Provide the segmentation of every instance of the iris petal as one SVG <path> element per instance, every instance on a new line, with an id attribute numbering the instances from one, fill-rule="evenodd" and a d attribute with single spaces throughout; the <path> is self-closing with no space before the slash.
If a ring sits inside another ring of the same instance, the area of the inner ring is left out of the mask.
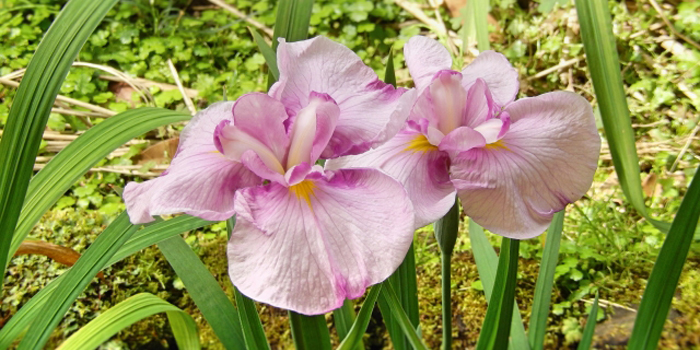
<path id="1" fill-rule="evenodd" d="M 328 173 L 328 177 L 305 180 L 289 188 L 276 184 L 240 190 L 236 196 L 237 223 L 228 246 L 229 272 L 232 282 L 242 293 L 255 300 L 309 315 L 325 313 L 341 306 L 344 300 L 360 297 L 368 286 L 383 281 L 396 269 L 403 260 L 413 237 L 413 210 L 405 191 L 399 183 L 377 170 L 357 169 Z"/>

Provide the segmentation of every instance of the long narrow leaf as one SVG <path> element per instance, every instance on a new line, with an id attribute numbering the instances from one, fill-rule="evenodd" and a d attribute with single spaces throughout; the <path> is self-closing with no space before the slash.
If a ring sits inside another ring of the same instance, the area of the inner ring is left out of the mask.
<path id="1" fill-rule="evenodd" d="M 355 320 L 355 313 L 353 309 L 353 302 L 346 299 L 341 307 L 333 311 L 333 318 L 335 326 L 338 336 L 341 341 L 346 338 Z M 365 348 L 358 345 L 358 350 Z"/>
<path id="2" fill-rule="evenodd" d="M 360 311 L 346 336 L 341 339 L 343 339 L 337 350 L 348 350 L 355 349 L 359 347 L 362 348 L 362 337 L 366 330 L 369 324 L 374 306 L 382 288 L 381 284 L 372 287 L 370 291 L 365 299 Z"/>
<path id="3" fill-rule="evenodd" d="M 552 222 L 549 227 L 548 231 L 538 277 L 536 284 L 528 334 L 530 347 L 533 349 L 543 349 L 552 291 L 555 271 L 558 261 L 560 243 L 563 226 L 565 210 L 563 210 L 555 214 Z"/>
<path id="4" fill-rule="evenodd" d="M 140 230 L 132 236 L 102 268 L 102 269 L 113 264 L 126 257 L 160 241 L 180 234 L 184 232 L 204 226 L 210 222 L 185 215 L 174 219 L 153 223 Z M 68 275 L 64 273 L 44 287 L 21 308 L 13 316 L 0 330 L 0 350 L 5 350 L 17 339 L 33 320 L 40 316 L 41 309 L 56 288 Z"/>
<path id="5" fill-rule="evenodd" d="M 405 336 L 409 340 L 409 344 L 416 350 L 427 350 L 427 348 L 421 339 L 418 332 L 411 323 L 407 315 L 403 309 L 396 293 L 393 288 L 391 283 L 385 281 L 382 286 L 382 291 L 380 294 L 379 299 L 384 301 L 388 306 L 395 320 L 396 320 Z"/>
<path id="6" fill-rule="evenodd" d="M 469 220 L 469 235 L 475 260 L 479 274 L 487 300 L 491 299 L 498 263 L 498 257 L 490 244 L 481 227 L 472 220 Z M 529 349 L 528 340 L 520 313 L 516 303 L 513 313 L 510 338 L 509 349 L 514 350 L 525 350 Z"/>
<path id="7" fill-rule="evenodd" d="M 519 254 L 519 241 L 503 237 L 502 241 L 501 250 L 495 282 L 477 345 L 476 350 L 482 350 L 505 349 L 508 347 L 514 302 Z"/>
<path id="8" fill-rule="evenodd" d="M 289 310 L 289 317 L 293 339 L 296 350 L 331 350 L 330 334 L 325 319 L 324 315 L 310 316 L 302 315 Z"/>
<path id="9" fill-rule="evenodd" d="M 0 273 L 0 285 L 2 285 L 11 242 L 33 170 L 33 165 L 50 112 L 53 103 L 73 61 L 87 39 L 117 0 L 96 1 L 90 0 L 72 0 L 62 10 L 41 41 L 30 62 L 13 102 L 0 144 L 0 211 Z"/>
<path id="10" fill-rule="evenodd" d="M 18 350 L 35 349 L 42 349 L 51 333 L 75 299 L 102 268 L 111 257 L 139 227 L 130 224 L 127 213 L 122 213 L 105 231 L 101 233 L 82 255 L 71 269 L 64 273 L 65 276 L 43 305 L 39 314 L 32 322 L 26 336 L 19 345 Z"/>
<path id="11" fill-rule="evenodd" d="M 487 18 L 488 16 L 489 0 L 474 0 L 468 2 L 474 14 L 473 18 L 476 31 L 477 43 L 477 47 L 480 52 L 490 49 L 490 44 L 489 39 Z"/>
<path id="12" fill-rule="evenodd" d="M 660 338 L 680 276 L 690 248 L 700 215 L 700 172 L 696 170 L 695 174 L 668 233 L 652 271 L 642 298 L 629 344 L 629 349 L 655 349 Z"/>
<path id="13" fill-rule="evenodd" d="M 123 144 L 134 138 L 158 127 L 192 118 L 186 114 L 159 108 L 146 107 L 127 111 L 116 115 L 98 124 L 81 135 L 60 152 L 31 180 L 13 239 L 9 254 L 13 255 L 32 228 L 45 212 L 83 175 L 93 166 Z"/>
<path id="14" fill-rule="evenodd" d="M 670 225 L 650 218 L 645 205 L 640 175 L 639 159 L 636 150 L 635 139 L 623 84 L 615 39 L 612 29 L 612 21 L 607 2 L 594 0 L 575 0 L 579 20 L 581 27 L 581 35 L 586 55 L 586 60 L 591 76 L 614 166 L 624 193 L 635 209 L 661 230 L 667 233 Z"/>
<path id="15" fill-rule="evenodd" d="M 266 336 L 255 305 L 255 302 L 242 294 L 235 287 L 235 298 L 241 325 L 247 349 L 250 350 L 259 350 L 270 349 Z"/>
<path id="16" fill-rule="evenodd" d="M 279 70 L 277 64 L 276 54 L 274 48 L 270 47 L 261 35 L 254 28 L 248 28 L 255 41 L 268 66 L 270 74 L 272 74 L 275 80 L 279 80 Z"/>
<path id="17" fill-rule="evenodd" d="M 596 297 L 592 306 L 583 332 L 581 341 L 576 349 L 581 350 L 589 350 L 591 347 L 595 330 L 595 326 L 597 322 L 598 307 L 599 297 L 596 293 Z"/>
<path id="18" fill-rule="evenodd" d="M 170 321 L 179 349 L 200 349 L 199 339 L 196 324 L 188 314 L 175 306 L 149 293 L 141 293 L 124 300 L 106 311 L 78 330 L 59 346 L 57 350 L 90 350 L 94 349 L 120 331 L 128 327 L 134 323 L 157 313 L 166 312 Z"/>
<path id="19" fill-rule="evenodd" d="M 313 0 L 280 0 L 278 3 L 277 15 L 273 34 L 272 49 L 276 52 L 279 38 L 283 38 L 288 42 L 303 40 L 307 38 L 309 30 L 309 24 L 313 6 Z M 268 79 L 268 88 L 278 79 L 273 74 L 271 69 Z"/>
<path id="20" fill-rule="evenodd" d="M 182 237 L 174 236 L 157 244 L 159 248 L 184 284 L 189 294 L 225 348 L 230 350 L 241 349 L 245 347 L 244 338 L 236 309 L 224 292 L 216 280 Z"/>

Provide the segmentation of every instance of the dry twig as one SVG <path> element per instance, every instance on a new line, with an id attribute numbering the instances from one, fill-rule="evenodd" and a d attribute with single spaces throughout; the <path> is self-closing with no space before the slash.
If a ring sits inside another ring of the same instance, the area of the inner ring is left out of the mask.
<path id="1" fill-rule="evenodd" d="M 210 0 L 208 1 L 228 11 L 251 25 L 264 32 L 268 37 L 272 38 L 274 37 L 273 30 L 261 23 L 251 18 L 247 15 L 234 7 L 221 0 Z"/>
<path id="2" fill-rule="evenodd" d="M 177 71 L 171 59 L 168 59 L 167 62 L 172 75 L 175 82 L 181 94 L 186 105 L 190 112 L 193 117 L 196 113 L 196 109 L 192 101 L 184 90 L 184 88 L 180 79 Z"/>

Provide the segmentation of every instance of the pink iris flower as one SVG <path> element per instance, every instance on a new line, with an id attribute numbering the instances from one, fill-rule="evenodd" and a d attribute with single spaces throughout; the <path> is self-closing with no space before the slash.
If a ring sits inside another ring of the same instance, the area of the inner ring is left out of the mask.
<path id="1" fill-rule="evenodd" d="M 451 70 L 452 60 L 446 49 L 435 40 L 418 36 L 410 39 L 404 49 L 407 65 L 419 94 L 404 127 L 393 139 L 373 150 L 361 155 L 345 157 L 329 162 L 326 168 L 378 167 L 402 182 L 408 191 L 416 211 L 416 226 L 420 227 L 435 221 L 444 215 L 454 203 L 456 194 L 461 200 L 464 212 L 479 224 L 493 232 L 510 238 L 525 239 L 540 235 L 550 222 L 554 213 L 582 197 L 591 185 L 600 149 L 600 140 L 590 104 L 582 97 L 570 92 L 559 91 L 514 101 L 519 88 L 518 74 L 503 55 L 490 51 L 483 52 L 461 72 Z"/>
<path id="2" fill-rule="evenodd" d="M 291 43 L 280 42 L 277 53 L 280 79 L 267 94 L 257 93 L 246 94 L 234 102 L 217 103 L 196 115 L 183 131 L 177 153 L 167 171 L 159 178 L 141 183 L 128 183 L 123 194 L 132 223 L 147 223 L 156 215 L 183 212 L 210 220 L 224 220 L 236 214 L 237 222 L 228 245 L 229 273 L 233 284 L 244 294 L 256 300 L 305 314 L 321 314 L 340 307 L 344 300 L 360 297 L 368 286 L 385 280 L 402 262 L 413 238 L 414 220 L 413 207 L 406 191 L 398 181 L 376 169 L 364 168 L 327 170 L 315 164 L 317 160 L 361 153 L 384 142 L 396 134 L 405 122 L 415 93 L 385 84 L 350 50 L 325 37 Z"/>

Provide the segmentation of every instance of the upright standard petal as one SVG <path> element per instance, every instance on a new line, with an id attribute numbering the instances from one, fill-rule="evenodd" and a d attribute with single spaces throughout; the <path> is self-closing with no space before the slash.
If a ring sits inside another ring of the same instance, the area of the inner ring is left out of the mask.
<path id="1" fill-rule="evenodd" d="M 448 167 L 449 162 L 447 154 L 438 150 L 436 146 L 432 145 L 422 133 L 405 129 L 386 143 L 372 150 L 360 155 L 343 157 L 326 162 L 327 169 L 356 168 L 378 168 L 402 183 L 408 192 L 414 207 L 416 216 L 415 223 L 417 228 L 430 224 L 446 214 L 455 202 L 455 190 L 449 178 Z"/>
<path id="2" fill-rule="evenodd" d="M 286 106 L 290 115 L 296 115 L 309 104 L 312 92 L 329 95 L 338 105 L 340 114 L 334 133 L 322 155 L 323 158 L 332 158 L 349 154 L 358 154 L 386 141 L 398 132 L 408 116 L 409 110 L 415 96 L 405 94 L 406 90 L 402 88 L 397 89 L 380 81 L 372 69 L 364 64 L 356 54 L 344 46 L 324 37 L 317 37 L 312 39 L 290 43 L 281 40 L 277 51 L 280 80 L 271 87 L 270 95 L 279 100 Z"/>
<path id="3" fill-rule="evenodd" d="M 289 188 L 274 183 L 239 191 L 236 196 L 237 223 L 228 245 L 229 272 L 232 282 L 242 293 L 255 300 L 309 315 L 325 313 L 341 306 L 346 298 L 352 299 L 360 297 L 368 286 L 385 280 L 402 262 L 413 238 L 413 216 L 411 204 L 404 189 L 399 183 L 377 170 L 367 169 L 355 169 L 329 172 L 324 176 L 319 173 Z"/>
<path id="4" fill-rule="evenodd" d="M 135 224 L 153 221 L 152 215 L 170 214 L 184 212 L 209 220 L 222 220 L 230 217 L 234 214 L 233 207 L 234 194 L 237 189 L 258 184 L 261 180 L 239 163 L 228 159 L 218 151 L 214 143 L 214 131 L 219 123 L 230 118 L 233 102 L 215 104 L 197 114 L 182 132 L 177 153 L 167 171 L 160 177 L 141 183 L 131 182 L 125 187 L 123 195 L 131 221 Z"/>
<path id="5" fill-rule="evenodd" d="M 414 36 L 408 41 L 404 47 L 404 56 L 412 78 L 417 89 L 421 91 L 429 85 L 436 73 L 442 70 L 450 70 L 452 65 L 452 60 L 451 56 L 445 47 L 435 40 L 422 36 Z"/>
<path id="6" fill-rule="evenodd" d="M 492 94 L 495 101 L 501 108 L 514 100 L 519 89 L 518 72 L 511 65 L 505 56 L 499 53 L 492 51 L 484 51 L 472 62 L 462 70 L 463 77 L 463 86 L 467 90 L 480 78 L 484 80 Z"/>
<path id="7" fill-rule="evenodd" d="M 553 92 L 536 97 L 521 99 L 507 106 L 505 112 L 510 113 L 510 129 L 499 142 L 465 152 L 453 159 L 451 170 L 452 181 L 456 187 L 465 212 L 478 223 L 493 232 L 510 238 L 525 239 L 539 235 L 545 230 L 555 212 L 562 210 L 566 205 L 580 199 L 590 187 L 597 164 L 600 148 L 600 141 L 590 103 L 576 94 L 565 92 Z"/>

